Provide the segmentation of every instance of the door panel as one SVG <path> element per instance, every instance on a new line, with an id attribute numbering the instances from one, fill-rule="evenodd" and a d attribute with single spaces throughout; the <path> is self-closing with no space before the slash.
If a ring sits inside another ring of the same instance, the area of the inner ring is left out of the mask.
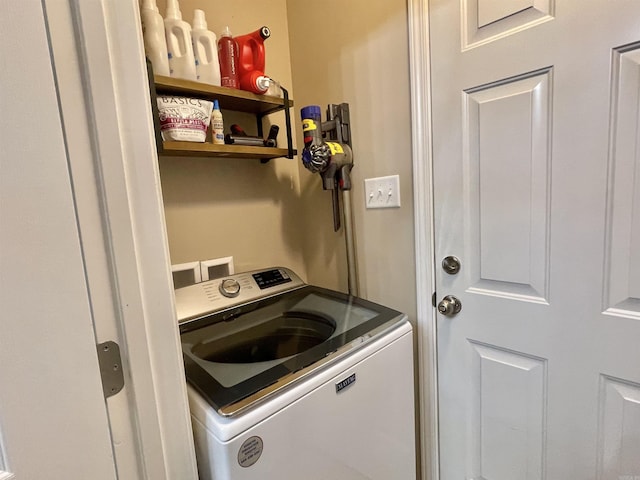
<path id="1" fill-rule="evenodd" d="M 463 49 L 471 48 L 511 34 L 516 31 L 533 26 L 537 24 L 552 19 L 553 4 L 552 0 L 463 0 L 463 13 L 462 17 L 463 27 Z"/>
<path id="2" fill-rule="evenodd" d="M 503 19 L 506 17 L 513 15 L 533 7 L 531 0 L 492 1 L 490 0 L 478 0 L 477 3 L 478 10 L 477 14 L 478 20 L 478 27 L 480 28 Z"/>
<path id="3" fill-rule="evenodd" d="M 640 385 L 605 376 L 601 377 L 601 420 L 599 440 L 599 480 L 619 480 L 627 478 L 634 479 L 640 469 L 640 420 Z"/>
<path id="4" fill-rule="evenodd" d="M 450 254 L 460 258 L 462 267 L 457 276 L 436 270 L 436 290 L 439 298 L 453 294 L 462 302 L 462 311 L 453 317 L 437 316 L 441 480 L 614 479 L 640 477 L 640 465 L 635 464 L 640 427 L 636 414 L 640 367 L 640 157 L 638 152 L 640 125 L 640 12 L 635 1 L 589 2 L 573 0 L 500 2 L 433 0 L 429 2 L 433 123 L 435 264 Z"/>
<path id="5" fill-rule="evenodd" d="M 638 148 L 640 137 L 640 44 L 614 49 L 614 68 L 612 77 L 613 93 L 612 117 L 611 180 L 609 187 L 608 232 L 609 243 L 607 249 L 609 265 L 605 288 L 605 308 L 610 312 L 640 317 L 640 152 Z"/>
<path id="6" fill-rule="evenodd" d="M 484 345 L 469 341 L 474 354 L 471 363 L 472 379 L 470 396 L 472 400 L 471 419 L 471 450 L 472 478 L 483 478 L 497 480 L 511 480 L 515 478 L 528 480 L 540 478 L 544 460 L 544 428 L 546 409 L 546 360 L 488 345 Z"/>
<path id="7" fill-rule="evenodd" d="M 550 69 L 465 91 L 464 135 L 466 140 L 465 159 L 467 176 L 469 243 L 473 248 L 469 256 L 470 289 L 475 292 L 542 302 L 546 302 L 548 261 L 547 242 L 549 168 L 549 107 Z"/>

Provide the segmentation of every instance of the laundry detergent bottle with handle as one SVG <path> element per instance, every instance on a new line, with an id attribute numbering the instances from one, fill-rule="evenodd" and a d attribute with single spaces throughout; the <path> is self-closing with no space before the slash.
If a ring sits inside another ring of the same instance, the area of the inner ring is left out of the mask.
<path id="1" fill-rule="evenodd" d="M 179 7 L 178 0 L 167 0 L 167 5 L 165 21 L 165 26 L 170 72 L 170 76 L 190 80 L 196 80 L 197 76 L 191 36 L 191 28 L 189 24 L 182 20 L 182 16 Z"/>
<path id="2" fill-rule="evenodd" d="M 264 41 L 270 37 L 271 33 L 268 27 L 264 26 L 259 29 L 251 33 L 236 37 L 239 52 L 238 71 L 241 89 L 253 92 L 259 94 L 265 94 L 269 87 L 271 82 L 264 72 L 265 68 L 265 52 Z"/>
<path id="3" fill-rule="evenodd" d="M 164 24 L 162 17 L 160 14 L 155 0 L 143 0 L 141 7 L 141 15 L 144 45 L 146 54 L 152 64 L 154 73 L 158 75 L 169 76 L 170 74 Z"/>
<path id="4" fill-rule="evenodd" d="M 197 81 L 217 86 L 221 86 L 221 80 L 216 35 L 207 29 L 207 24 L 204 11 L 199 9 L 194 10 L 193 28 L 191 33 L 196 66 Z"/>
<path id="5" fill-rule="evenodd" d="M 234 39 L 228 26 L 223 31 L 218 41 L 218 52 L 221 77 L 221 85 L 224 87 L 239 88 L 238 67 L 238 46 L 236 40 Z"/>

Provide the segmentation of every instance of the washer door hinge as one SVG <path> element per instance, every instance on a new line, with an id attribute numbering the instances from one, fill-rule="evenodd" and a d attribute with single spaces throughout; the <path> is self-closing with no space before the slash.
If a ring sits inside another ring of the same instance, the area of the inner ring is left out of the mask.
<path id="1" fill-rule="evenodd" d="M 112 341 L 108 341 L 97 345 L 97 350 L 104 395 L 105 399 L 110 397 L 121 391 L 124 386 L 124 378 L 119 346 L 118 344 Z"/>

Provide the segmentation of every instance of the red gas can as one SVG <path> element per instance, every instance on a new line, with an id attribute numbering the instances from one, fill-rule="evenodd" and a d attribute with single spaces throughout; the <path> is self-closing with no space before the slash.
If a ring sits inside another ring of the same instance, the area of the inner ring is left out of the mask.
<path id="1" fill-rule="evenodd" d="M 264 26 L 254 32 L 244 35 L 235 38 L 238 46 L 238 74 L 240 81 L 240 88 L 249 91 L 260 94 L 265 93 L 269 86 L 269 79 L 264 75 L 265 65 L 265 55 L 264 40 L 270 37 L 270 29 Z"/>

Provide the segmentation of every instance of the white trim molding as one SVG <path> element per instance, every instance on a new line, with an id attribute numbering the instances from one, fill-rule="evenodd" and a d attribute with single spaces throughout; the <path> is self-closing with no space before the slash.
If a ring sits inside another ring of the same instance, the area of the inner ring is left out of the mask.
<path id="1" fill-rule="evenodd" d="M 5 470 L 6 468 L 6 457 L 2 439 L 2 435 L 0 435 L 0 480 L 15 480 L 15 475 Z"/>
<path id="2" fill-rule="evenodd" d="M 432 305 L 432 295 L 435 290 L 434 268 L 432 172 L 430 72 L 428 0 L 408 0 L 408 17 L 409 29 L 412 119 L 412 141 L 414 197 L 417 310 L 420 402 L 421 475 L 424 480 L 439 480 L 438 422 L 437 346 L 435 310 Z"/>
<path id="3" fill-rule="evenodd" d="M 197 475 L 180 342 L 175 314 L 168 248 L 147 72 L 145 63 L 138 1 L 72 0 L 81 52 L 89 119 L 101 190 L 104 219 L 109 242 L 114 289 L 118 295 L 120 343 L 129 364 L 140 451 L 144 478 L 156 480 L 182 479 L 195 480 Z"/>
<path id="4" fill-rule="evenodd" d="M 115 340 L 120 346 L 126 383 L 123 391 L 107 400 L 117 473 L 120 478 L 167 480 L 174 479 L 197 480 L 197 473 L 179 336 L 174 301 L 148 81 L 137 0 L 67 0 L 68 8 L 56 8 L 55 0 L 44 0 L 52 5 L 49 11 L 53 55 L 68 150 L 88 287 L 93 310 L 96 341 Z"/>

